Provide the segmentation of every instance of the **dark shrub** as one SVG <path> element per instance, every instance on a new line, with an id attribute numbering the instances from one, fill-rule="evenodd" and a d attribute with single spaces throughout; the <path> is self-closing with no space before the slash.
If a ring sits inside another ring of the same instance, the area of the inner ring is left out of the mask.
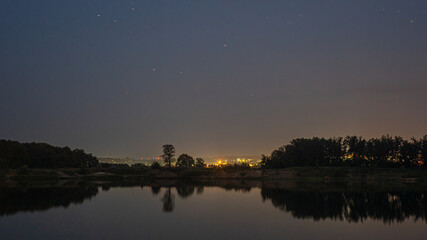
<path id="1" fill-rule="evenodd" d="M 161 165 L 156 161 L 152 163 L 151 168 L 154 169 L 161 169 Z"/>

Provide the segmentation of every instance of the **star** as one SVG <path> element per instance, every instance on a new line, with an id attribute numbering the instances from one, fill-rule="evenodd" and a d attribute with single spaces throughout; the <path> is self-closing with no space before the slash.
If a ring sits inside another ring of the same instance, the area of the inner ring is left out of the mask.
<path id="1" fill-rule="evenodd" d="M 222 46 L 226 47 L 229 45 L 225 44 Z"/>

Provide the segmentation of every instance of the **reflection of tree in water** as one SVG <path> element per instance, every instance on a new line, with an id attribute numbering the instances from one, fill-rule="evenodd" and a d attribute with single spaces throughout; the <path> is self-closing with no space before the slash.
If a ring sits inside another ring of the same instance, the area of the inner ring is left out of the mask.
<path id="1" fill-rule="evenodd" d="M 171 192 L 171 188 L 169 187 L 166 191 L 162 199 L 163 205 L 163 212 L 172 212 L 174 208 L 174 196 Z"/>
<path id="2" fill-rule="evenodd" d="M 32 188 L 22 189 L 24 188 L 0 188 L 0 216 L 5 215 L 11 215 L 23 211 L 38 211 L 47 210 L 53 207 L 67 207 L 71 204 L 82 204 L 86 199 L 90 199 L 98 193 L 98 188 L 94 186 L 74 186 L 72 187 L 54 187 Z"/>
<path id="3" fill-rule="evenodd" d="M 310 218 L 316 220 L 334 219 L 337 220 L 345 220 L 349 222 L 356 222 L 368 219 L 381 220 L 385 223 L 401 222 L 408 218 L 412 217 L 416 220 L 421 219 L 426 220 L 427 210 L 427 192 L 331 192 L 299 192 L 280 189 L 262 188 L 261 194 L 264 201 L 271 200 L 272 204 L 283 211 L 290 212 L 295 218 Z"/>
<path id="4" fill-rule="evenodd" d="M 161 200 L 162 200 L 163 204 L 163 212 L 171 212 L 174 210 L 175 202 L 175 197 L 173 193 L 172 195 L 171 188 L 170 186 L 166 191 Z M 175 187 L 177 192 L 180 197 L 185 199 L 186 198 L 194 194 L 195 190 L 195 187 L 191 185 L 179 185 Z M 155 192 L 152 186 L 152 188 L 153 194 L 157 195 L 153 192 Z"/>
<path id="5" fill-rule="evenodd" d="M 174 210 L 175 202 L 175 197 L 173 193 L 172 192 L 172 188 L 168 187 L 163 196 L 161 200 L 163 204 L 163 212 L 171 212 Z M 196 187 L 193 185 L 181 184 L 174 187 L 177 192 L 178 196 L 184 199 L 189 197 L 195 193 Z M 151 189 L 153 195 L 157 195 L 160 192 L 161 188 L 160 186 L 152 186 Z M 197 186 L 197 192 L 198 194 L 203 192 L 203 186 L 199 186 L 198 188 Z"/>
<path id="6" fill-rule="evenodd" d="M 223 188 L 228 191 L 235 190 L 233 191 L 238 192 L 249 193 L 251 191 L 251 187 L 244 187 L 228 186 L 224 186 Z"/>
<path id="7" fill-rule="evenodd" d="M 197 191 L 196 189 L 197 194 L 202 194 L 204 191 L 204 186 L 197 186 Z"/>
<path id="8" fill-rule="evenodd" d="M 152 186 L 151 189 L 152 194 L 154 195 L 158 195 L 161 189 L 161 186 Z"/>
<path id="9" fill-rule="evenodd" d="M 176 188 L 175 189 L 177 193 L 180 198 L 185 199 L 191 196 L 196 192 L 198 194 L 202 194 L 204 191 L 204 186 L 202 185 L 194 185 L 182 183 L 180 183 L 172 187 L 168 187 L 163 196 L 161 200 L 163 204 L 163 212 L 171 212 L 174 210 L 175 202 L 175 197 L 173 193 L 172 192 L 172 188 Z M 233 190 L 237 192 L 240 191 L 245 192 L 245 193 L 250 191 L 252 189 L 249 187 L 234 187 L 228 186 L 223 188 L 228 191 Z M 161 188 L 160 186 L 151 186 L 151 190 L 153 194 L 154 195 L 156 195 L 160 192 Z"/>
<path id="10" fill-rule="evenodd" d="M 195 186 L 189 185 L 177 185 L 176 188 L 176 190 L 178 194 L 181 198 L 187 198 L 194 194 L 195 190 Z"/>

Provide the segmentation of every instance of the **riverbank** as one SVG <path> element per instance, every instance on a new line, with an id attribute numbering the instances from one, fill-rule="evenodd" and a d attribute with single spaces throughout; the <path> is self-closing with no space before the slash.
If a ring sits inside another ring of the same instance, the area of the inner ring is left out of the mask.
<path id="1" fill-rule="evenodd" d="M 160 169 L 140 168 L 99 168 L 77 169 L 68 168 L 66 169 L 32 169 L 0 170 L 0 180 L 68 180 L 72 179 L 85 180 L 121 180 L 125 179 L 146 180 L 158 179 L 187 180 L 214 180 L 218 179 L 239 180 L 272 180 L 303 179 L 307 181 L 338 181 L 342 180 L 349 181 L 380 181 L 427 182 L 427 169 L 413 168 L 361 168 L 339 167 L 322 167 L 318 168 L 306 167 L 300 167 L 296 168 L 274 169 L 227 168 L 164 168 Z"/>

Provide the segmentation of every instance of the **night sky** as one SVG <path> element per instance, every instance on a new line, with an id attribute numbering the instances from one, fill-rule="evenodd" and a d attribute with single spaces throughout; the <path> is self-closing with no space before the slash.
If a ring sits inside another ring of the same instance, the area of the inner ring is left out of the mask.
<path id="1" fill-rule="evenodd" d="M 117 1 L 0 0 L 0 138 L 29 142 L 44 142 L 54 145 L 82 148 L 98 156 L 151 156 L 161 154 L 163 144 L 173 144 L 179 153 L 184 152 L 194 156 L 207 156 L 269 153 L 274 149 L 297 137 L 362 135 L 366 138 L 377 137 L 387 133 L 404 137 L 420 137 L 427 133 L 427 0 L 378 0 L 246 1 L 159 1 Z"/>

